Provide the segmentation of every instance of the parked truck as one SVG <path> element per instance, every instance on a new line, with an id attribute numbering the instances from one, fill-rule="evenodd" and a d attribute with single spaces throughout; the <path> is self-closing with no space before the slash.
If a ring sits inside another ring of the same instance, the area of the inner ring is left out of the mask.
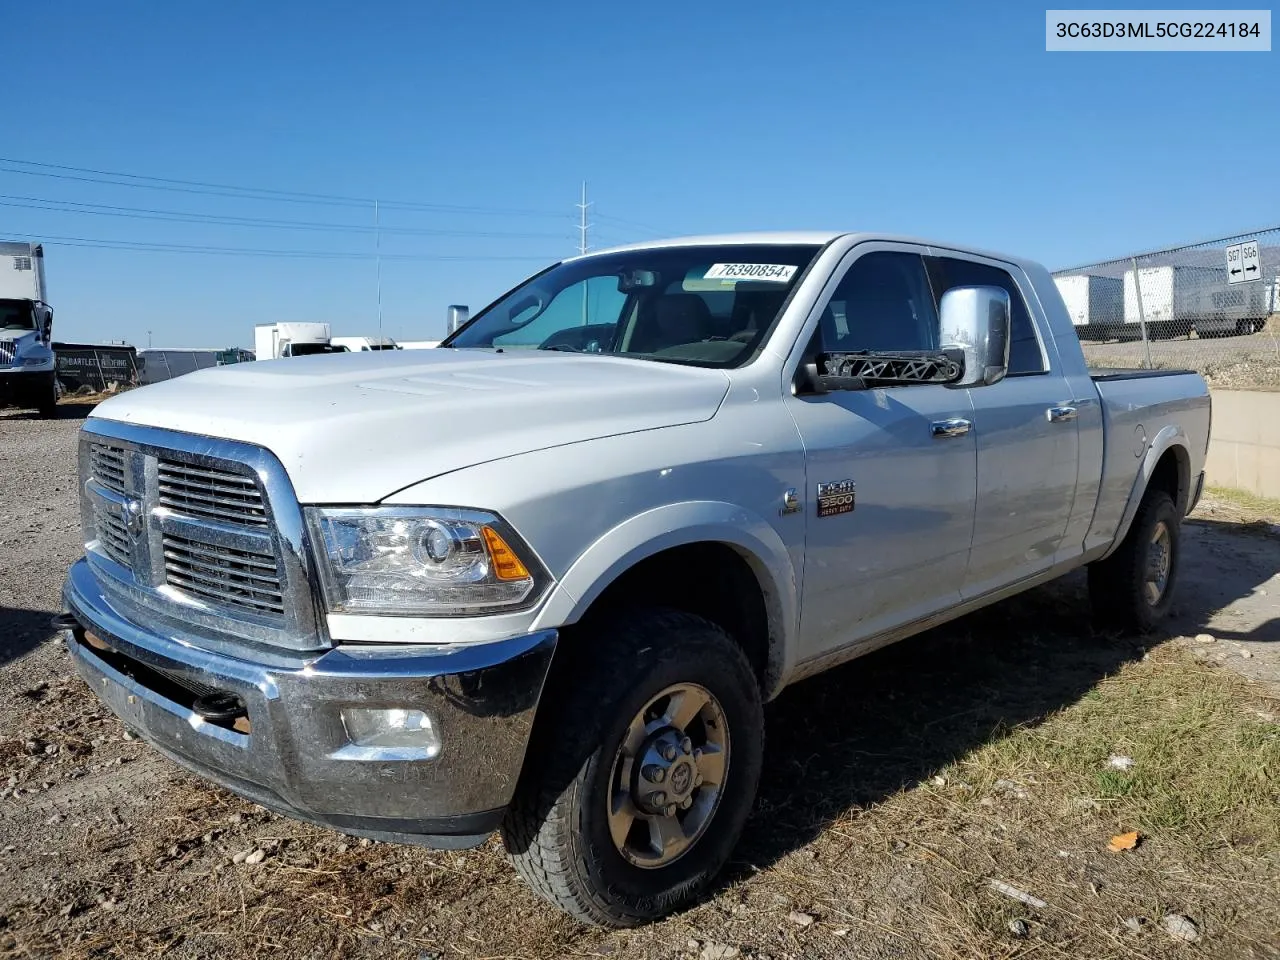
<path id="1" fill-rule="evenodd" d="M 1133 336 L 1139 336 L 1140 321 L 1144 316 L 1149 339 L 1161 339 L 1196 332 L 1198 336 L 1214 336 L 1255 333 L 1263 328 L 1271 307 L 1269 293 L 1264 282 L 1229 284 L 1226 266 L 1182 265 L 1140 267 L 1141 313 L 1132 268 L 1124 273 L 1124 320 Z"/>
<path id="2" fill-rule="evenodd" d="M 343 348 L 350 352 L 396 350 L 401 348 L 394 339 L 387 337 L 355 336 L 347 336 L 343 337 L 332 337 L 331 342 L 334 346 Z"/>
<path id="3" fill-rule="evenodd" d="M 0 403 L 35 408 L 44 417 L 55 416 L 59 389 L 56 377 L 56 360 L 52 345 L 53 312 L 47 302 L 43 248 L 39 243 L 0 241 Z"/>
<path id="4" fill-rule="evenodd" d="M 280 322 L 255 325 L 255 357 L 258 361 L 325 353 L 346 352 L 346 348 L 334 346 L 331 341 L 331 329 L 329 323 L 313 322 Z"/>
<path id="5" fill-rule="evenodd" d="M 1120 337 L 1124 332 L 1124 284 L 1120 278 L 1085 274 L 1055 277 L 1055 282 L 1080 339 L 1108 339 Z"/>
<path id="6" fill-rule="evenodd" d="M 448 847 L 474 846 L 498 830 L 517 869 L 539 894 L 583 921 L 617 926 L 644 922 L 695 900 L 727 862 L 749 815 L 764 762 L 762 704 L 802 679 L 1085 566 L 1097 617 L 1130 630 L 1154 630 L 1171 608 L 1181 563 L 1180 523 L 1200 497 L 1211 413 L 1207 386 L 1194 372 L 1088 370 L 1070 317 L 1047 270 L 1021 258 L 878 234 L 793 233 L 683 239 L 595 253 L 561 262 L 514 288 L 430 350 L 395 357 L 306 358 L 264 369 L 228 366 L 141 389 L 100 404 L 82 428 L 80 459 L 85 555 L 69 569 L 61 624 L 76 669 L 105 704 L 165 756 L 268 808 L 358 836 Z"/>

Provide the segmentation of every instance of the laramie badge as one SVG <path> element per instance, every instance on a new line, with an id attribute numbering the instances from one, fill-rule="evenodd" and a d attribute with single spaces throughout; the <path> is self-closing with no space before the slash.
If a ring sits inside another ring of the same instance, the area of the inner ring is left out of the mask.
<path id="1" fill-rule="evenodd" d="M 855 508 L 855 485 L 852 479 L 832 482 L 818 482 L 817 487 L 817 517 L 822 518 L 852 512 Z"/>

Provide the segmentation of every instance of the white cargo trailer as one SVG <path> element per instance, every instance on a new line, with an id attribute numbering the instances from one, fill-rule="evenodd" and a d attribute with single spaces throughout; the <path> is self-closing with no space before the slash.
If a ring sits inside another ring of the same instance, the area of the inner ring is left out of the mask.
<path id="1" fill-rule="evenodd" d="M 268 360 L 285 357 L 346 351 L 346 347 L 335 347 L 332 343 L 330 324 L 318 322 L 280 322 L 268 324 L 258 324 L 255 328 L 255 354 L 257 360 Z"/>
<path id="2" fill-rule="evenodd" d="M 1085 274 L 1055 277 L 1055 283 L 1061 294 L 1078 336 L 1082 339 L 1108 339 L 1121 336 L 1124 332 L 1124 286 L 1120 278 Z"/>
<path id="3" fill-rule="evenodd" d="M 1149 338 L 1158 339 L 1196 332 L 1198 336 L 1252 333 L 1263 328 L 1267 317 L 1269 296 L 1266 283 L 1260 282 L 1228 284 L 1226 266 L 1166 265 L 1139 269 L 1143 311 Z M 1126 326 L 1136 334 L 1140 324 L 1138 297 L 1132 269 L 1124 274 L 1124 315 Z"/>
<path id="4" fill-rule="evenodd" d="M 0 241 L 0 402 L 35 408 L 44 416 L 55 416 L 59 389 L 56 377 L 56 360 L 52 345 L 53 312 L 47 302 L 42 245 L 36 243 Z"/>

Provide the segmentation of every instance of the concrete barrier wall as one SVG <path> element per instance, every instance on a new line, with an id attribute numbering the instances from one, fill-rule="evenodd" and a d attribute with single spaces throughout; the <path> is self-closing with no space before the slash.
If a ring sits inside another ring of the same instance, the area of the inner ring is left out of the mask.
<path id="1" fill-rule="evenodd" d="M 1214 485 L 1235 488 L 1266 497 L 1280 499 L 1280 392 L 1270 392 L 1216 389 L 1212 391 L 1213 411 L 1210 443 L 1206 471 L 1206 483 Z"/>

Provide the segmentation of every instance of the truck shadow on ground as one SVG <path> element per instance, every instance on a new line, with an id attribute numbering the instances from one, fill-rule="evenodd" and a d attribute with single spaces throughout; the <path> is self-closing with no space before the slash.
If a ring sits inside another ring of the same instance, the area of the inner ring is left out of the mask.
<path id="1" fill-rule="evenodd" d="M 51 622 L 53 614 L 48 611 L 34 610 L 0 605 L 0 665 L 6 664 L 26 654 L 50 639 L 54 632 Z"/>
<path id="2" fill-rule="evenodd" d="M 97 404 L 97 400 L 73 400 L 59 403 L 52 419 L 65 420 L 83 419 L 87 417 Z M 29 409 L 0 406 L 0 420 L 37 420 L 46 419 L 36 411 Z"/>
<path id="3" fill-rule="evenodd" d="M 1228 603 L 1248 596 L 1280 570 L 1280 547 L 1230 529 L 1231 525 L 1191 523 L 1186 527 L 1188 543 L 1170 630 L 1150 637 L 1122 637 L 1094 631 L 1084 571 L 980 611 L 794 686 L 766 709 L 766 755 L 757 804 L 728 874 L 737 880 L 807 844 L 833 821 L 912 786 L 1012 728 L 1036 722 L 1077 701 L 1103 679 L 1171 635 L 1199 633 Z M 1238 640 L 1280 640 L 1274 618 L 1259 628 L 1237 635 Z M 1252 551 L 1232 550 L 1238 537 L 1254 542 Z"/>

